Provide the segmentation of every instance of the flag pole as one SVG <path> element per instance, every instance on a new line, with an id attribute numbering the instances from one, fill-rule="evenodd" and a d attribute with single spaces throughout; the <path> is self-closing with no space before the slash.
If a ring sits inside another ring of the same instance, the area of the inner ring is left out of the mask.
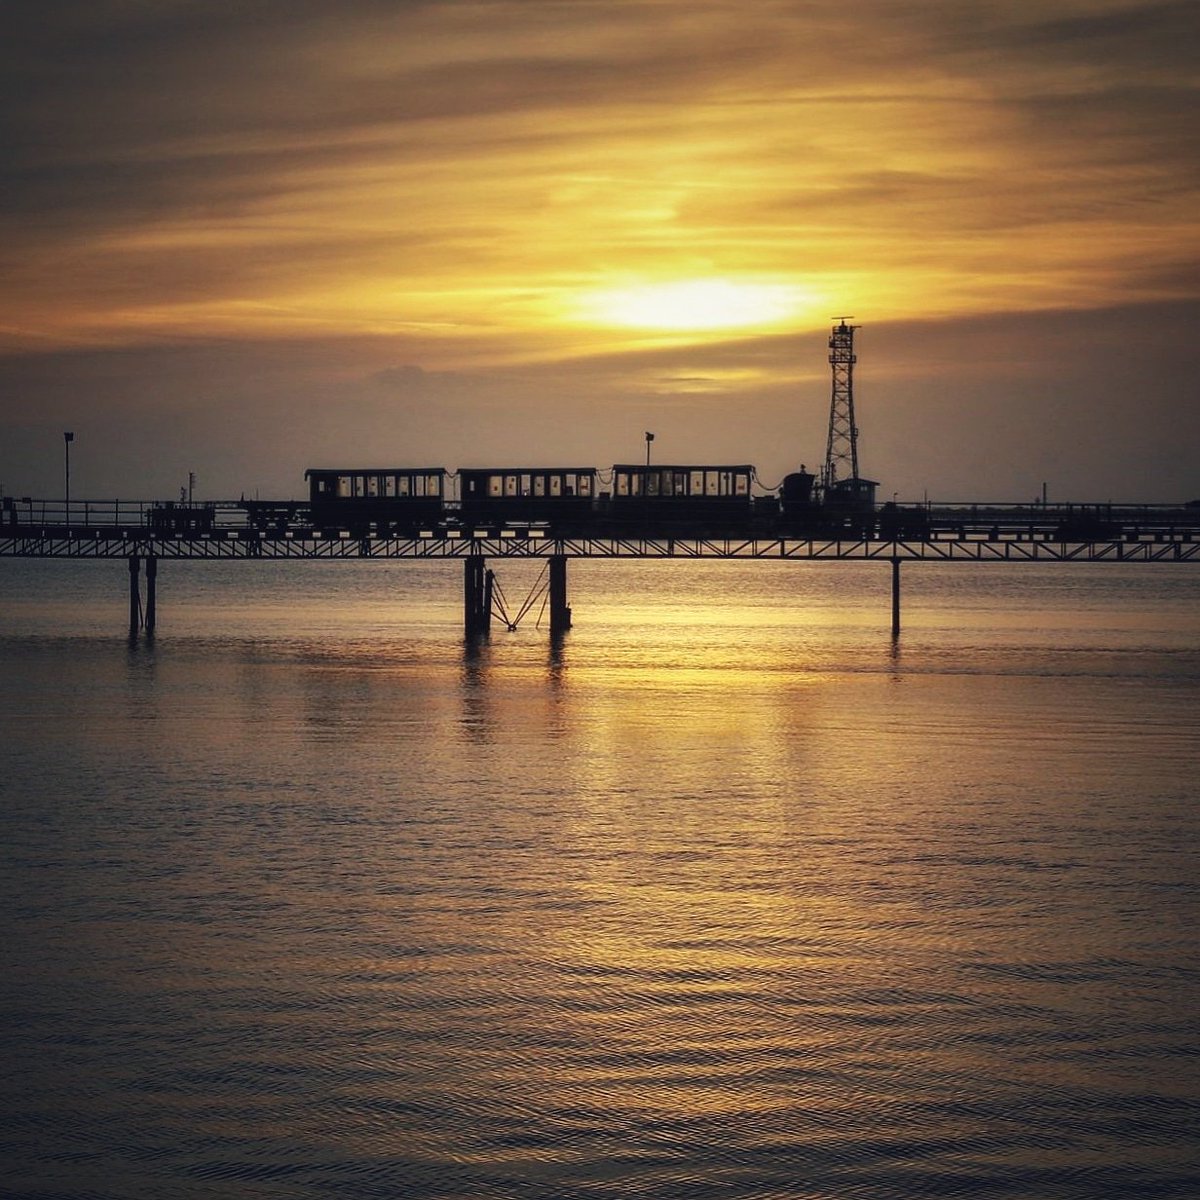
<path id="1" fill-rule="evenodd" d="M 64 431 L 65 475 L 65 518 L 68 526 L 70 522 L 70 445 L 74 438 L 74 432 Z"/>

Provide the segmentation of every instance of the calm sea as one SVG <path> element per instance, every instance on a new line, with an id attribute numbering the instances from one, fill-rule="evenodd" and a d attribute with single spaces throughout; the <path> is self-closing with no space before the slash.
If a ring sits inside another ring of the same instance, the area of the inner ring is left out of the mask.
<path id="1" fill-rule="evenodd" d="M 1200 1196 L 1200 882 L 1200 566 L 906 566 L 904 630 L 892 643 L 887 564 L 572 562 L 573 631 L 555 646 L 534 618 L 471 651 L 462 642 L 457 563 L 161 564 L 157 637 L 126 640 L 126 564 L 0 561 L 0 1039 L 0 1196 L 50 1200 L 387 1199 L 1118 1198 Z M 537 563 L 494 563 L 514 608 L 535 580 Z"/>

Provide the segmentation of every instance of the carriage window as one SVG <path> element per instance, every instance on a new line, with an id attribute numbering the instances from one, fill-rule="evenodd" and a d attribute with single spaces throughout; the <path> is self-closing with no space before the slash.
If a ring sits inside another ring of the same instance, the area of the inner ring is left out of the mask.
<path id="1" fill-rule="evenodd" d="M 558 497 L 562 495 L 563 489 L 563 477 L 559 474 L 551 474 L 549 477 L 549 494 L 553 497 Z"/>
<path id="2" fill-rule="evenodd" d="M 686 472 L 677 472 L 675 475 L 675 494 L 681 496 L 685 496 L 689 494 L 688 486 L 689 482 L 689 474 Z"/>
<path id="3" fill-rule="evenodd" d="M 689 485 L 689 495 L 694 496 L 701 496 L 705 494 L 704 477 L 704 472 L 694 470 L 690 472 Z"/>
<path id="4" fill-rule="evenodd" d="M 389 498 L 393 498 L 396 494 L 396 477 L 390 474 L 382 477 L 383 489 L 383 495 Z"/>
<path id="5" fill-rule="evenodd" d="M 520 495 L 526 497 L 531 494 L 531 478 L 529 474 L 522 474 L 520 477 Z"/>
<path id="6" fill-rule="evenodd" d="M 546 476 L 539 474 L 533 477 L 533 492 L 534 496 L 541 497 L 545 496 L 546 492 Z"/>
<path id="7" fill-rule="evenodd" d="M 504 476 L 504 495 L 507 497 L 512 497 L 517 495 L 517 476 L 514 474 Z"/>
<path id="8" fill-rule="evenodd" d="M 489 497 L 499 497 L 503 495 L 503 476 L 499 475 L 487 476 Z"/>
<path id="9" fill-rule="evenodd" d="M 578 478 L 578 495 L 586 497 L 590 496 L 592 492 L 592 477 L 587 474 L 580 474 Z"/>
<path id="10" fill-rule="evenodd" d="M 743 472 L 737 472 L 735 475 L 735 487 L 737 496 L 744 496 L 748 494 L 749 490 L 749 478 L 747 474 Z"/>
<path id="11" fill-rule="evenodd" d="M 440 497 L 442 494 L 442 477 L 435 473 L 431 473 L 426 477 L 427 491 L 427 495 L 433 497 Z"/>
<path id="12" fill-rule="evenodd" d="M 373 498 L 378 497 L 379 493 L 379 477 L 373 475 L 365 478 L 366 488 L 366 495 Z"/>
<path id="13" fill-rule="evenodd" d="M 351 478 L 347 475 L 342 475 L 337 477 L 337 494 L 340 499 L 352 496 L 351 483 Z"/>

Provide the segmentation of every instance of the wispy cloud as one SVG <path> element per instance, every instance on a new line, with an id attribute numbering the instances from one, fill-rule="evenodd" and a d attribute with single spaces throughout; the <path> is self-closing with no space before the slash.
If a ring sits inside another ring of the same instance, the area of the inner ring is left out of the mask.
<path id="1" fill-rule="evenodd" d="M 760 404 L 780 423 L 798 388 L 820 423 L 825 367 L 821 331 L 831 314 L 853 311 L 874 329 L 915 328 L 935 390 L 956 370 L 965 395 L 993 396 L 978 376 L 982 360 L 1007 387 L 1027 350 L 1031 314 L 1099 313 L 1130 305 L 1174 302 L 1177 318 L 1200 290 L 1196 111 L 1200 10 L 1189 0 L 940 0 L 833 5 L 807 0 L 477 0 L 201 3 L 197 0 L 12 0 L 0 13 L 0 347 L 11 385 L 0 408 L 60 412 L 75 388 L 129 416 L 161 367 L 170 403 L 189 408 L 219 390 L 247 412 L 277 414 L 293 403 L 327 439 L 339 428 L 324 401 L 339 388 L 361 389 L 363 425 L 376 429 L 435 411 L 450 429 L 521 411 L 543 432 L 559 429 L 565 455 L 581 429 L 617 453 L 624 419 L 637 426 L 679 395 L 715 430 L 735 435 L 738 409 Z M 792 308 L 756 329 L 739 326 L 748 296 L 793 297 Z M 899 352 L 887 368 L 910 415 L 926 404 Z M 957 334 L 939 340 L 935 323 L 972 331 L 1005 349 L 980 359 Z M 654 325 L 654 305 L 705 303 L 691 330 L 679 312 Z M 625 322 L 587 299 L 629 295 Z M 190 379 L 184 360 L 207 363 L 204 388 Z M 292 363 L 278 389 L 274 340 Z M 1177 321 L 1139 322 L 1140 337 L 1170 326 Z M 511 434 L 503 422 L 486 426 L 499 445 Z M 1098 382 L 1081 374 L 1076 407 Z M 730 296 L 728 329 L 713 301 Z M 91 358 L 77 348 L 121 348 Z"/>
<path id="2" fill-rule="evenodd" d="M 562 342 L 552 320 L 559 298 L 605 279 L 753 276 L 809 284 L 828 297 L 856 294 L 876 312 L 1108 303 L 1118 296 L 1191 293 L 1168 267 L 1195 254 L 1195 6 L 1182 3 L 1019 3 L 836 6 L 778 1 L 738 7 L 712 3 L 359 3 L 340 4 L 20 4 L 8 7 L 0 171 L 6 222 L 4 325 L 55 337 L 130 338 L 190 326 L 228 335 L 425 322 L 491 334 L 510 328 L 514 347 Z"/>

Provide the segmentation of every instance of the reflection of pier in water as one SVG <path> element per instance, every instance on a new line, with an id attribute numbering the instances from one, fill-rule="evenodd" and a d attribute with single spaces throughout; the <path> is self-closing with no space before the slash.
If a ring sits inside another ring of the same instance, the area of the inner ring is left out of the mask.
<path id="1" fill-rule="evenodd" d="M 501 529 L 420 533 L 414 536 L 331 534 L 317 530 L 292 530 L 276 535 L 234 528 L 202 532 L 154 532 L 144 526 L 18 525 L 0 528 L 0 558 L 126 559 L 129 574 L 130 632 L 153 631 L 156 621 L 156 580 L 160 561 L 367 560 L 463 560 L 464 629 L 469 638 L 488 634 L 494 614 L 512 626 L 511 614 L 497 599 L 490 559 L 546 559 L 544 592 L 533 600 L 548 608 L 550 633 L 560 636 L 572 624 L 566 581 L 568 559 L 752 559 L 766 561 L 878 561 L 890 565 L 892 633 L 900 632 L 900 576 L 902 563 L 1186 563 L 1200 563 L 1200 520 L 1196 528 L 1144 523 L 1135 530 L 1087 538 L 1037 526 L 964 528 L 919 537 L 846 537 L 714 536 L 558 537 L 538 529 Z M 140 573 L 145 563 L 146 599 L 142 603 Z"/>

